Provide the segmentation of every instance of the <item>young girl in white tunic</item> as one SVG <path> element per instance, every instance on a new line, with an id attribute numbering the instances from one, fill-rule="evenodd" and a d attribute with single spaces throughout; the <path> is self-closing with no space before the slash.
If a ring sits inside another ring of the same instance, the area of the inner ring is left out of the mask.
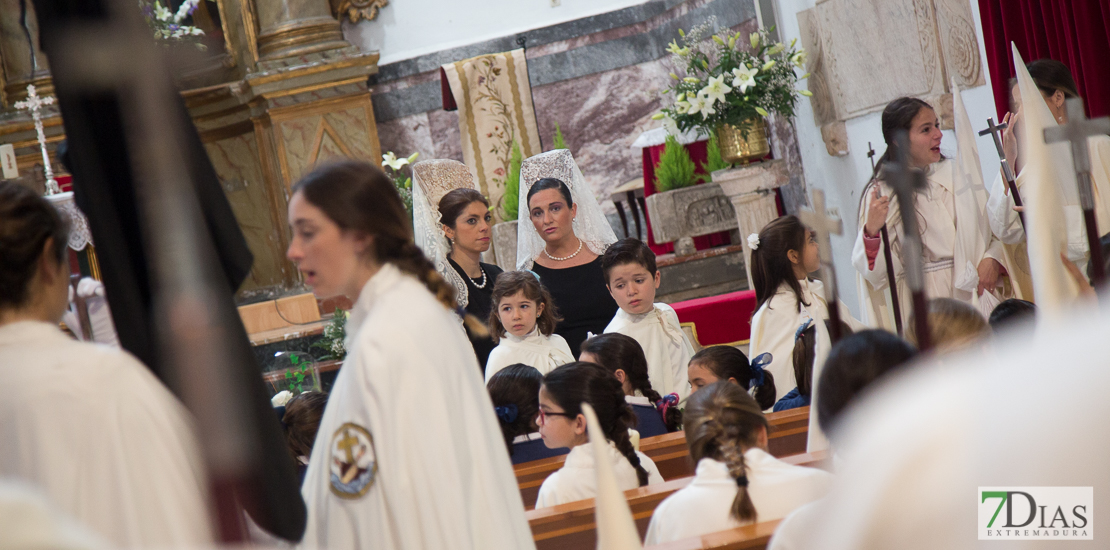
<path id="1" fill-rule="evenodd" d="M 626 400 L 632 407 L 638 418 L 638 422 L 635 428 L 642 438 L 651 437 L 682 429 L 682 419 L 678 395 L 673 393 L 662 396 L 653 387 L 648 374 L 648 363 L 640 344 L 634 339 L 621 333 L 609 333 L 590 337 L 581 346 L 580 360 L 601 365 L 611 372 L 621 383 Z"/>
<path id="2" fill-rule="evenodd" d="M 635 420 L 635 414 L 627 403 L 619 381 L 607 370 L 594 363 L 577 362 L 559 367 L 547 374 L 539 393 L 539 431 L 548 448 L 571 447 L 563 467 L 546 478 L 539 491 L 536 509 L 595 497 L 597 493 L 595 458 L 589 444 L 585 417 L 581 411 L 580 403 L 587 402 L 593 407 L 610 446 L 610 457 L 620 490 L 627 490 L 664 481 L 653 461 L 646 455 L 633 449 L 628 430 Z"/>
<path id="3" fill-rule="evenodd" d="M 637 239 L 625 238 L 611 245 L 602 256 L 602 268 L 608 290 L 620 308 L 605 329 L 604 333 L 621 333 L 634 338 L 643 350 L 648 362 L 648 375 L 652 384 L 664 394 L 676 393 L 681 400 L 689 394 L 686 368 L 695 351 L 680 324 L 677 314 L 668 304 L 654 302 L 656 291 L 662 279 L 657 268 L 655 255 L 647 245 Z"/>
<path id="4" fill-rule="evenodd" d="M 764 353 L 750 361 L 742 351 L 732 346 L 718 345 L 704 348 L 694 355 L 688 368 L 690 385 L 692 389 L 692 393 L 718 381 L 726 381 L 741 386 L 745 391 L 750 391 L 758 404 L 765 410 L 771 408 L 774 404 L 777 393 L 774 376 L 763 368 L 770 360 L 771 353 Z"/>
<path id="5" fill-rule="evenodd" d="M 722 531 L 750 523 L 781 519 L 798 507 L 822 497 L 830 487 L 832 476 L 825 471 L 786 464 L 767 453 L 767 422 L 755 400 L 736 384 L 720 381 L 692 394 L 687 403 L 684 424 L 691 456 L 697 464 L 695 478 L 690 484 L 661 502 L 654 512 L 645 539 L 646 546 Z"/>
<path id="6" fill-rule="evenodd" d="M 490 397 L 483 384 L 475 355 L 457 315 L 454 291 L 416 245 L 400 198 L 392 182 L 378 168 L 363 162 L 348 161 L 319 167 L 294 186 L 288 209 L 293 235 L 288 254 L 318 297 L 344 295 L 355 301 L 347 325 L 347 357 L 334 385 L 319 428 L 302 491 L 308 510 L 308 522 L 302 545 L 306 548 L 366 549 L 457 548 L 469 550 L 535 548 Z"/>
<path id="7" fill-rule="evenodd" d="M 497 345 L 488 357 L 485 373 L 487 383 L 500 370 L 510 365 L 519 363 L 534 367 L 542 374 L 546 374 L 558 366 L 575 361 L 574 357 L 566 341 L 554 332 L 559 319 L 551 296 L 534 274 L 528 271 L 503 272 L 495 284 L 492 295 L 493 309 L 489 317 L 490 336 Z"/>

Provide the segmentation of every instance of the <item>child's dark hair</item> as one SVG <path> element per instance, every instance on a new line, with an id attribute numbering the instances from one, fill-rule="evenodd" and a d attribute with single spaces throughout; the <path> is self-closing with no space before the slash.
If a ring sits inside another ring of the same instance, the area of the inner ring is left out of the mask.
<path id="1" fill-rule="evenodd" d="M 621 384 L 612 373 L 597 364 L 584 362 L 574 362 L 555 368 L 544 377 L 543 386 L 549 396 L 572 418 L 582 413 L 581 402 L 589 403 L 595 411 L 606 438 L 614 444 L 636 470 L 640 487 L 648 484 L 648 475 L 632 445 L 628 429 L 636 424 L 636 414 L 626 401 Z"/>
<path id="2" fill-rule="evenodd" d="M 756 521 L 757 514 L 748 491 L 747 469 L 744 458 L 744 450 L 756 446 L 760 428 L 769 429 L 769 424 L 755 400 L 737 385 L 723 380 L 709 385 L 688 397 L 684 423 L 684 428 L 691 457 L 695 464 L 703 458 L 710 458 L 726 464 L 730 474 L 736 481 L 738 489 L 730 510 L 730 515 L 738 521 Z"/>
<path id="3" fill-rule="evenodd" d="M 641 346 L 635 339 L 621 333 L 608 333 L 594 336 L 584 341 L 580 347 L 581 352 L 594 354 L 600 365 L 615 374 L 618 369 L 624 372 L 633 390 L 637 390 L 660 410 L 663 409 L 663 396 L 653 389 L 649 380 L 647 360 Z M 682 413 L 677 406 L 668 406 L 663 420 L 669 432 L 681 430 L 682 420 Z"/>
<path id="4" fill-rule="evenodd" d="M 817 403 L 818 424 L 826 432 L 831 432 L 838 417 L 856 398 L 858 394 L 881 377 L 909 362 L 917 353 L 916 348 L 904 339 L 884 330 L 864 330 L 842 339 L 835 344 L 825 362 L 819 382 L 820 386 Z"/>
<path id="5" fill-rule="evenodd" d="M 31 282 L 35 275 L 39 260 L 44 253 L 49 254 L 59 265 L 64 263 L 69 232 L 67 224 L 50 203 L 33 191 L 13 182 L 0 182 L 0 256 L 3 260 L 3 265 L 0 269 L 0 308 L 17 309 L 26 306 L 31 299 Z M 49 239 L 52 243 L 51 248 L 44 251 L 45 244 Z"/>
<path id="6" fill-rule="evenodd" d="M 758 373 L 754 371 L 749 360 L 745 354 L 735 347 L 723 345 L 717 345 L 704 348 L 695 354 L 690 360 L 689 365 L 696 364 L 711 371 L 715 377 L 722 381 L 728 381 L 731 377 L 745 390 L 749 390 L 762 374 L 762 384 L 755 384 L 754 397 L 763 410 L 772 408 L 776 401 L 776 391 L 774 377 L 770 372 L 760 369 Z"/>
<path id="7" fill-rule="evenodd" d="M 886 149 L 876 162 L 871 179 L 861 195 L 861 209 L 864 200 L 867 200 L 867 195 L 870 191 L 870 187 L 882 173 L 884 165 L 897 159 L 898 155 L 896 136 L 899 131 L 910 131 L 914 119 L 922 109 L 927 108 L 931 110 L 935 110 L 929 103 L 921 99 L 912 97 L 901 97 L 892 101 L 884 108 L 881 118 L 881 131 L 886 145 Z"/>
<path id="8" fill-rule="evenodd" d="M 542 374 L 533 367 L 519 363 L 505 367 L 493 375 L 487 384 L 487 389 L 490 395 L 509 454 L 513 455 L 513 442 L 516 437 L 536 432 L 535 420 L 539 412 L 538 393 L 543 380 Z"/>
<path id="9" fill-rule="evenodd" d="M 796 216 L 788 215 L 776 219 L 766 225 L 758 234 L 759 243 L 757 248 L 751 251 L 751 265 L 752 281 L 757 300 L 756 311 L 772 299 L 784 281 L 790 286 L 797 298 L 799 312 L 803 304 L 808 306 L 803 297 L 801 287 L 787 253 L 791 250 L 795 250 L 801 256 L 805 248 L 808 230 Z"/>
<path id="10" fill-rule="evenodd" d="M 552 189 L 558 190 L 566 201 L 568 209 L 574 205 L 571 192 L 568 186 L 561 180 L 554 178 L 543 178 L 538 180 L 530 187 L 526 197 L 526 204 L 530 206 L 530 202 L 534 195 L 541 191 Z"/>
<path id="11" fill-rule="evenodd" d="M 285 412 L 281 419 L 286 441 L 289 449 L 295 459 L 300 456 L 310 457 L 321 419 L 328 401 L 328 394 L 320 391 L 307 391 L 293 397 L 285 404 Z"/>
<path id="12" fill-rule="evenodd" d="M 508 271 L 498 276 L 492 292 L 492 309 L 488 323 L 490 336 L 494 343 L 498 343 L 506 330 L 500 320 L 499 313 L 499 304 L 502 299 L 522 292 L 527 299 L 535 302 L 538 308 L 543 304 L 543 311 L 537 316 L 537 325 L 541 333 L 546 336 L 550 336 L 555 330 L 557 323 L 562 320 L 558 315 L 553 299 L 547 289 L 542 285 L 534 274 L 528 271 Z"/>
<path id="13" fill-rule="evenodd" d="M 1036 306 L 1031 302 L 1025 300 L 1015 299 L 1011 298 L 1003 301 L 992 310 L 988 321 L 992 330 L 996 332 L 1002 328 L 1011 326 L 1015 324 L 1034 319 L 1036 315 Z"/>
<path id="14" fill-rule="evenodd" d="M 624 238 L 610 245 L 603 255 L 601 263 L 606 285 L 609 285 L 611 268 L 627 264 L 637 264 L 644 267 L 653 277 L 657 272 L 656 256 L 646 244 L 636 238 Z"/>
<path id="15" fill-rule="evenodd" d="M 816 326 L 811 321 L 806 328 L 796 335 L 795 344 L 792 355 L 795 378 L 799 394 L 806 397 L 810 397 L 812 392 L 812 378 L 816 355 Z M 852 329 L 841 320 L 840 327 L 842 338 L 853 334 Z M 831 320 L 825 320 L 826 329 L 831 330 Z"/>

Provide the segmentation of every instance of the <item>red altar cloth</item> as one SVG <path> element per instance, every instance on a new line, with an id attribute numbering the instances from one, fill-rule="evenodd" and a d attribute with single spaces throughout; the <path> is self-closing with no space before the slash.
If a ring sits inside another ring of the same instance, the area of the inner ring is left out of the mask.
<path id="1" fill-rule="evenodd" d="M 755 311 L 756 299 L 754 290 L 748 290 L 678 302 L 671 304 L 683 326 L 692 325 L 695 337 L 701 346 L 722 345 L 745 345 L 750 340 L 751 318 Z"/>

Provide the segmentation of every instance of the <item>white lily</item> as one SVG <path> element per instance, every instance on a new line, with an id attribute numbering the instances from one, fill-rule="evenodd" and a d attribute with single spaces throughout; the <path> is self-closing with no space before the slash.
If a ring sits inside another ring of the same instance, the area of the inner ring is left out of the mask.
<path id="1" fill-rule="evenodd" d="M 707 85 L 698 92 L 698 95 L 705 97 L 708 101 L 709 105 L 712 105 L 719 101 L 724 102 L 726 94 L 732 91 L 732 88 L 724 83 L 725 76 L 721 75 L 716 77 L 710 77 Z"/>
<path id="2" fill-rule="evenodd" d="M 762 68 L 761 67 L 761 71 L 767 71 L 777 64 L 775 60 L 771 60 L 764 64 Z"/>
<path id="3" fill-rule="evenodd" d="M 796 66 L 800 68 L 804 65 L 807 59 L 808 55 L 806 51 L 801 50 L 796 53 L 790 57 L 790 62 Z"/>
<path id="4" fill-rule="evenodd" d="M 785 46 L 781 43 L 777 43 L 769 48 L 766 53 L 768 55 L 775 55 L 785 50 Z"/>
<path id="5" fill-rule="evenodd" d="M 395 154 L 391 151 L 383 155 L 383 159 L 382 166 L 385 167 L 387 166 L 396 171 L 400 170 L 404 166 L 410 163 L 407 158 L 397 158 Z"/>
<path id="6" fill-rule="evenodd" d="M 172 12 L 171 12 L 159 2 L 156 2 L 154 6 L 154 14 L 157 19 L 161 21 L 169 21 L 173 16 Z"/>
<path id="7" fill-rule="evenodd" d="M 670 117 L 664 117 L 662 120 L 662 126 L 669 135 L 677 136 L 679 133 L 679 131 L 675 120 Z"/>
<path id="8" fill-rule="evenodd" d="M 699 96 L 689 100 L 690 107 L 689 112 L 690 115 L 701 113 L 703 120 L 707 119 L 709 114 L 715 114 L 715 110 L 711 104 L 704 98 Z"/>
<path id="9" fill-rule="evenodd" d="M 740 89 L 742 93 L 746 93 L 748 89 L 756 85 L 755 77 L 758 73 L 758 69 L 750 68 L 743 64 L 742 66 L 732 70 L 733 79 L 732 86 Z"/>
<path id="10" fill-rule="evenodd" d="M 750 42 L 753 49 L 758 47 L 760 42 L 760 36 L 758 32 L 754 33 L 751 33 L 750 38 Z"/>
<path id="11" fill-rule="evenodd" d="M 684 100 L 679 100 L 675 102 L 674 107 L 675 112 L 679 114 L 685 114 L 689 112 L 690 107 L 690 103 Z"/>

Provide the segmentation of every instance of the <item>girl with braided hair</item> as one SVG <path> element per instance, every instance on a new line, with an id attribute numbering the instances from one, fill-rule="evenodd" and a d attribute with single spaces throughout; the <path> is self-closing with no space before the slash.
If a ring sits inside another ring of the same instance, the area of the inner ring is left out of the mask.
<path id="1" fill-rule="evenodd" d="M 311 454 L 302 490 L 308 510 L 308 523 L 302 544 L 311 548 L 405 548 L 414 547 L 480 549 L 534 548 L 517 484 L 475 354 L 456 311 L 454 288 L 444 280 L 414 242 L 411 226 L 396 187 L 378 168 L 363 162 L 347 161 L 318 167 L 293 186 L 288 208 L 292 238 L 287 254 L 318 298 L 346 295 L 355 304 L 347 323 L 347 356 L 330 395 Z M 471 318 L 477 331 L 484 325 Z"/>
<path id="2" fill-rule="evenodd" d="M 537 422 L 539 410 L 538 393 L 544 377 L 535 367 L 522 364 L 513 364 L 500 370 L 489 379 L 487 387 L 497 415 L 504 440 L 513 464 L 517 464 L 567 454 L 570 449 L 563 448 L 551 449 L 545 445 L 538 431 Z"/>
<path id="3" fill-rule="evenodd" d="M 607 333 L 590 337 L 582 344 L 580 360 L 604 366 L 621 382 L 626 400 L 636 414 L 638 421 L 636 428 L 641 437 L 651 437 L 682 429 L 682 411 L 678 408 L 679 396 L 675 392 L 662 397 L 652 386 L 649 376 L 649 369 L 645 353 L 639 343 L 632 337 L 619 333 Z"/>
<path id="4" fill-rule="evenodd" d="M 750 523 L 781 519 L 797 508 L 823 496 L 831 485 L 832 475 L 821 470 L 790 465 L 776 459 L 767 452 L 767 421 L 755 399 L 735 383 L 718 381 L 696 392 L 688 399 L 684 417 L 684 427 L 691 456 L 697 465 L 694 481 L 659 504 L 654 513 L 645 538 L 646 546 L 721 531 Z"/>
<path id="5" fill-rule="evenodd" d="M 636 422 L 635 414 L 625 400 L 620 382 L 606 369 L 594 363 L 576 362 L 558 367 L 546 375 L 539 392 L 538 430 L 549 448 L 567 447 L 571 449 L 562 468 L 548 476 L 540 487 L 536 509 L 595 497 L 597 493 L 596 479 L 596 465 L 593 452 L 587 444 L 589 440 L 585 417 L 581 410 L 582 402 L 588 403 L 595 409 L 600 424 L 610 444 L 610 458 L 620 489 L 624 491 L 664 481 L 653 461 L 646 455 L 635 450 L 631 442 L 629 428 Z"/>

